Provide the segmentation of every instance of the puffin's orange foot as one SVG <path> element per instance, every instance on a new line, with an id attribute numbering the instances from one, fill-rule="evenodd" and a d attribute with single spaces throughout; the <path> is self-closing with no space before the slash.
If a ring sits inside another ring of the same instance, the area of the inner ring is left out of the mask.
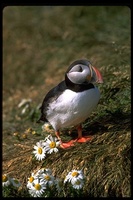
<path id="1" fill-rule="evenodd" d="M 68 148 L 75 145 L 73 144 L 74 140 L 72 140 L 68 141 L 70 142 L 65 142 L 64 144 L 63 141 L 60 145 L 61 148 L 66 149 L 64 148 Z"/>
<path id="2" fill-rule="evenodd" d="M 82 143 L 89 141 L 93 138 L 87 136 L 86 137 L 82 137 L 75 140 L 75 142 Z"/>

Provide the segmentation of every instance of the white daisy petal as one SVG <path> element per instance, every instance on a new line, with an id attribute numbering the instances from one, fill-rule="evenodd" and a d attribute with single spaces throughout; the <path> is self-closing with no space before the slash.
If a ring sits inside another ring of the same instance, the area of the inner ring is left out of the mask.
<path id="1" fill-rule="evenodd" d="M 52 140 L 48 138 L 46 142 L 49 144 L 50 144 Z"/>
<path id="2" fill-rule="evenodd" d="M 54 148 L 54 151 L 55 153 L 59 151 L 58 150 L 57 148 Z"/>
<path id="3" fill-rule="evenodd" d="M 43 142 L 43 143 L 44 148 L 47 144 L 47 142 Z"/>
<path id="4" fill-rule="evenodd" d="M 54 137 L 53 139 L 52 135 L 50 135 L 50 140 L 53 141 L 54 141 Z"/>
<path id="5" fill-rule="evenodd" d="M 38 149 L 38 146 L 36 146 L 32 147 L 36 150 Z"/>

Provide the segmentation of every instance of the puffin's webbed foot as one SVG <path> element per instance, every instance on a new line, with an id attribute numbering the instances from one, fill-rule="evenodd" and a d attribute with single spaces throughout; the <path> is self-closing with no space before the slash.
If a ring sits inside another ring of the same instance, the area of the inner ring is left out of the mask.
<path id="1" fill-rule="evenodd" d="M 76 146 L 73 144 L 77 142 L 80 143 L 84 143 L 91 140 L 91 137 L 85 136 L 87 137 L 76 138 L 78 139 L 71 140 L 68 142 L 61 142 L 60 147 L 64 149 L 67 148 L 74 146 Z"/>
<path id="2" fill-rule="evenodd" d="M 78 137 L 75 141 L 75 142 L 82 143 L 86 142 L 91 140 L 91 138 L 92 137 L 88 136 L 83 137 L 82 134 L 82 126 L 80 123 L 77 127 L 78 135 Z"/>
<path id="3" fill-rule="evenodd" d="M 86 142 L 91 140 L 91 137 L 87 136 L 83 137 L 81 137 L 76 139 L 75 142 L 82 143 Z"/>
<path id="4" fill-rule="evenodd" d="M 66 149 L 64 148 L 69 148 L 70 147 L 75 145 L 73 144 L 74 142 L 74 140 L 70 140 L 69 142 L 62 142 L 61 138 L 60 137 L 60 132 L 58 131 L 56 131 L 55 134 L 59 140 L 61 144 L 60 145 L 61 148 Z"/>
<path id="5" fill-rule="evenodd" d="M 70 140 L 69 142 L 61 142 L 60 147 L 64 149 L 67 148 L 74 146 L 74 140 Z"/>

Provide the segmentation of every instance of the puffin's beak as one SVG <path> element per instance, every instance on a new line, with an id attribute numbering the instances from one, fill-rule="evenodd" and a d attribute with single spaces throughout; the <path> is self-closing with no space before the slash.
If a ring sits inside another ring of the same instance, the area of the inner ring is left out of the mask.
<path id="1" fill-rule="evenodd" d="M 101 74 L 99 70 L 95 67 L 92 66 L 93 69 L 96 75 L 96 82 L 99 83 L 103 83 L 103 79 Z"/>

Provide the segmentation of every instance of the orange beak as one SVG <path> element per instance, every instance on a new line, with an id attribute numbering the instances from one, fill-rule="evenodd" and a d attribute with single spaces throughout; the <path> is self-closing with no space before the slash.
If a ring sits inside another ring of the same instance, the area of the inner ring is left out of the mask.
<path id="1" fill-rule="evenodd" d="M 103 79 L 101 74 L 99 70 L 95 67 L 92 66 L 93 69 L 96 75 L 96 80 L 97 78 L 96 82 L 99 83 L 103 83 Z"/>

